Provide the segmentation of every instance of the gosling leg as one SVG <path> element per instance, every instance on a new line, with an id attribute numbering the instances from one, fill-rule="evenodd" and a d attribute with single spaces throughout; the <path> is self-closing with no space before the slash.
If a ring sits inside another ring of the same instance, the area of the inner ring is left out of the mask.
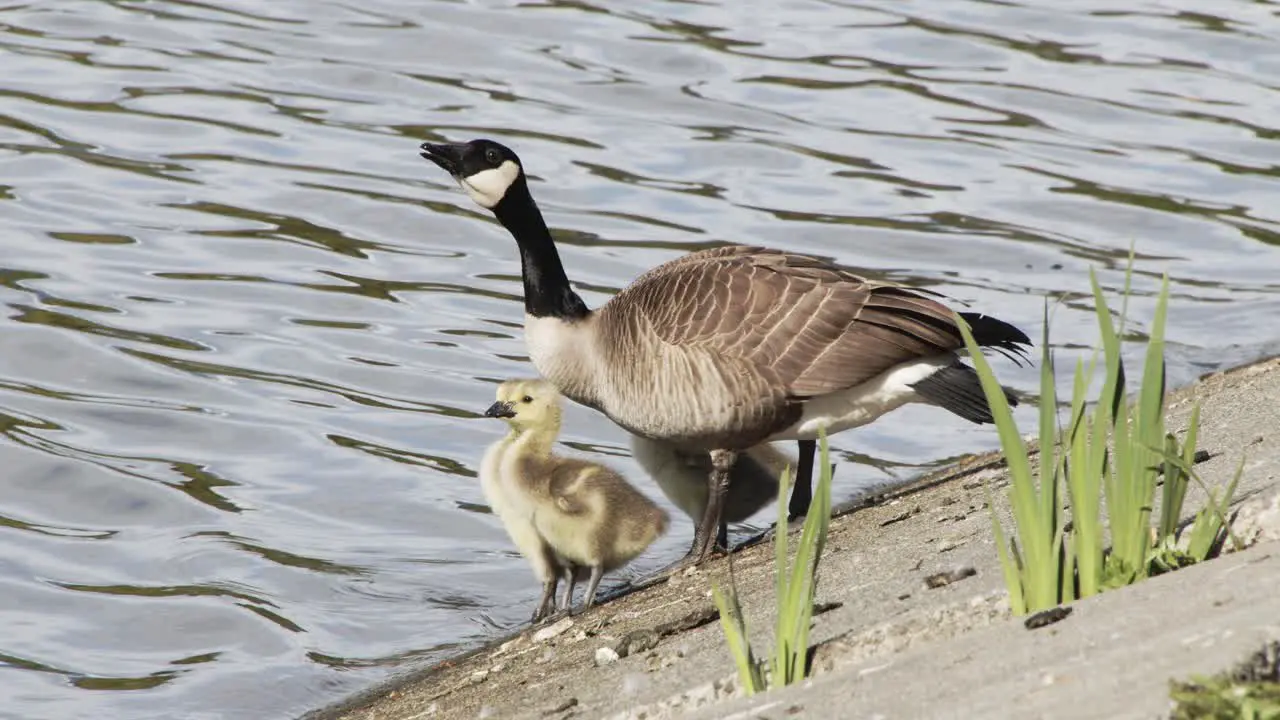
<path id="1" fill-rule="evenodd" d="M 567 562 L 562 568 L 561 576 L 566 585 L 565 589 L 562 595 L 559 609 L 567 613 L 572 607 L 574 592 L 577 580 L 577 566 Z"/>
<path id="2" fill-rule="evenodd" d="M 584 600 L 582 611 L 590 609 L 595 603 L 597 589 L 598 585 L 601 580 L 604 573 L 604 565 L 596 565 L 591 567 L 591 573 Z"/>
<path id="3" fill-rule="evenodd" d="M 532 624 L 536 624 L 550 614 L 554 608 L 554 597 L 558 581 L 558 577 L 553 573 L 543 584 L 543 591 L 539 603 L 534 612 L 531 619 Z"/>

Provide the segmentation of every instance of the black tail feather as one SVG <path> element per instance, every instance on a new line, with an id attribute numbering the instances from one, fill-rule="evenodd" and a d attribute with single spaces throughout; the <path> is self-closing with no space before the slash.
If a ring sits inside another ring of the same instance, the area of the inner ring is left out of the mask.
<path id="1" fill-rule="evenodd" d="M 979 346 L 991 348 L 999 352 L 1020 367 L 1029 360 L 1026 347 L 1031 346 L 1031 340 L 1023 331 L 1004 321 L 980 313 L 960 312 L 959 316 L 969 325 L 972 335 Z"/>
<path id="2" fill-rule="evenodd" d="M 926 400 L 972 422 L 980 424 L 994 422 L 993 417 L 978 375 L 974 369 L 962 363 L 958 362 L 942 368 L 911 386 L 915 391 Z M 1012 407 L 1019 403 L 1013 390 L 1002 386 L 1006 399 Z"/>

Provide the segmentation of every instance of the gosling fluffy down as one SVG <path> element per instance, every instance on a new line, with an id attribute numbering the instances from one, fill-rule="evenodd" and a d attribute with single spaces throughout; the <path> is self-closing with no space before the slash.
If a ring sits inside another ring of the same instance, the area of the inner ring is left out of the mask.
<path id="1" fill-rule="evenodd" d="M 518 549 L 530 562 L 544 589 L 533 618 L 536 623 L 550 612 L 559 580 L 567 582 L 560 609 L 571 610 L 575 582 L 585 575 L 589 578 L 583 609 L 592 607 L 602 574 L 620 568 L 639 555 L 667 530 L 669 515 L 609 467 L 595 462 L 556 455 L 553 449 L 561 428 L 560 396 L 553 386 L 537 378 L 505 381 L 497 390 L 497 399 L 486 411 L 485 416 L 505 419 L 512 430 L 489 449 L 482 464 L 482 487 L 492 507 L 502 520 Z"/>

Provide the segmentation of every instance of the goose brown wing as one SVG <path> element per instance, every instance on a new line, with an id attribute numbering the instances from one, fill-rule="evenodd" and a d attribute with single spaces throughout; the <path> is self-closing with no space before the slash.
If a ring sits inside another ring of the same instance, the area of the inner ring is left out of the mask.
<path id="1" fill-rule="evenodd" d="M 858 385 L 900 363 L 953 350 L 963 346 L 951 309 L 906 288 L 873 283 L 815 258 L 752 246 L 731 246 L 687 255 L 648 271 L 608 305 L 629 315 L 627 326 L 650 333 L 671 346 L 695 348 L 721 358 L 744 362 L 782 383 L 792 397 L 811 397 Z"/>

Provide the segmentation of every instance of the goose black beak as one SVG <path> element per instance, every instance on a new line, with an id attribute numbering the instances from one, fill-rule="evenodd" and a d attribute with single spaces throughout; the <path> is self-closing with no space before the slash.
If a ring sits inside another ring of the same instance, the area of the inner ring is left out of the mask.
<path id="1" fill-rule="evenodd" d="M 512 408 L 512 404 L 508 402 L 496 401 L 484 413 L 485 417 L 496 418 L 511 418 L 515 417 L 515 413 Z"/>
<path id="2" fill-rule="evenodd" d="M 455 178 L 459 176 L 462 158 L 467 145 L 463 143 L 454 143 L 436 144 L 424 142 L 420 147 L 422 157 L 432 162 Z"/>

